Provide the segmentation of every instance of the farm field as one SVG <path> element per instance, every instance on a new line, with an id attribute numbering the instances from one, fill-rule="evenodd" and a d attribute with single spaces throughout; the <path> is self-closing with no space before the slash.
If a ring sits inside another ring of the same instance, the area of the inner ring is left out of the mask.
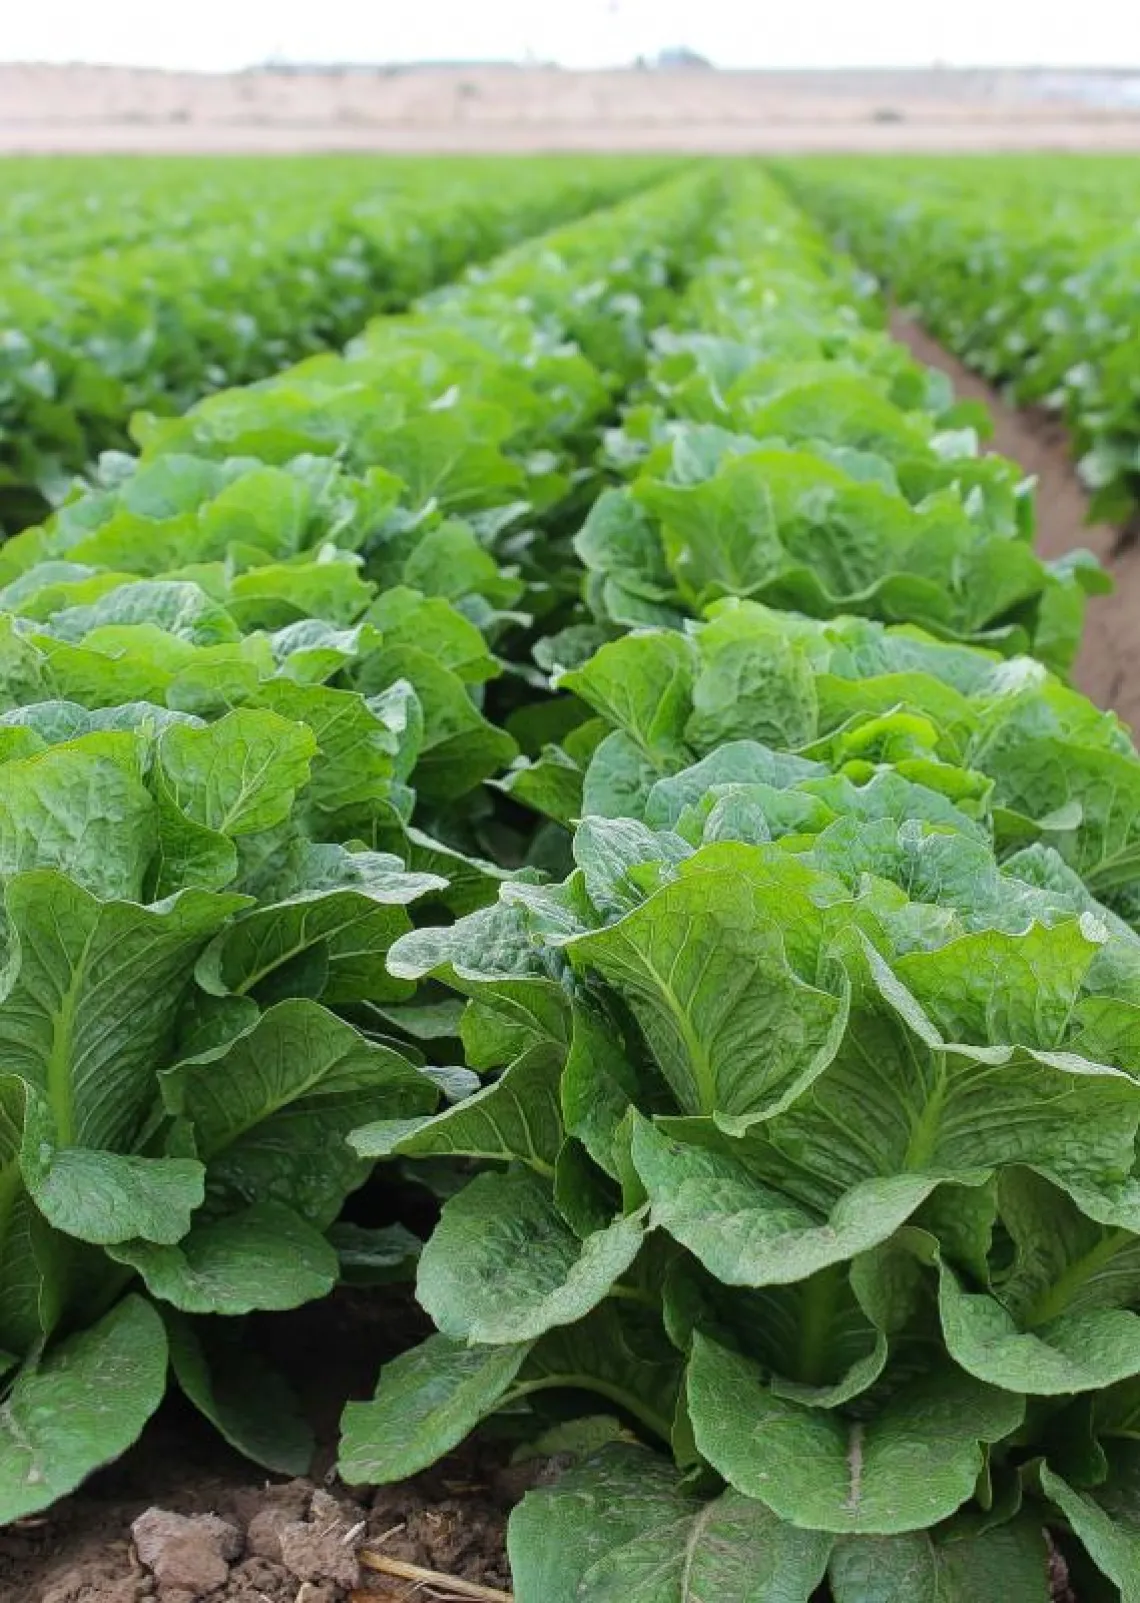
<path id="1" fill-rule="evenodd" d="M 0 1339 L 8 1389 L 0 1424 L 0 1596 L 53 1603 L 354 1602 L 415 1596 L 523 1603 L 892 1603 L 1140 1599 L 1135 1413 L 1140 1371 L 1140 1214 L 1133 1166 L 1140 1118 L 1140 759 L 1125 723 L 1072 685 L 1087 617 L 1110 585 L 1103 567 L 1055 525 L 1039 551 L 1036 495 L 1022 463 L 988 450 L 989 414 L 893 336 L 879 287 L 796 203 L 799 195 L 879 273 L 908 274 L 911 234 L 849 231 L 847 169 L 702 162 L 445 163 L 427 201 L 413 165 L 330 163 L 327 201 L 353 239 L 363 205 L 384 245 L 342 292 L 328 258 L 291 278 L 314 314 L 290 350 L 253 331 L 247 365 L 209 367 L 184 288 L 160 308 L 199 364 L 177 377 L 160 342 L 115 400 L 112 444 L 78 423 L 67 473 L 11 478 L 41 509 L 0 545 L 0 1048 Z M 117 307 L 137 306 L 139 230 L 192 282 L 221 227 L 240 270 L 209 277 L 229 318 L 246 311 L 259 231 L 231 216 L 260 169 L 193 166 L 174 222 L 155 167 L 125 200 L 107 164 L 108 208 L 53 245 L 50 222 L 79 169 L 52 168 L 52 196 L 9 168 L 5 274 L 63 304 L 15 245 L 21 215 L 83 315 L 43 335 L 62 365 L 93 363 L 89 258 Z M 1123 175 L 1105 162 L 1071 204 L 1109 210 Z M 317 162 L 281 169 L 301 215 L 316 206 Z M 80 384 L 57 390 L 56 423 L 82 415 Z M 1054 320 L 1026 302 L 1023 355 Z"/>
<path id="2" fill-rule="evenodd" d="M 351 158 L 321 160 L 123 162 L 10 160 L 0 163 L 0 322 L 7 332 L 0 358 L 0 529 L 27 526 L 65 491 L 69 478 L 104 450 L 127 445 L 126 424 L 136 409 L 178 413 L 210 390 L 256 380 L 305 355 L 345 341 L 372 313 L 401 309 L 416 295 L 523 236 L 620 195 L 663 169 L 659 158 L 513 164 L 436 161 L 427 166 L 391 159 Z"/>
<path id="3" fill-rule="evenodd" d="M 792 164 L 781 170 L 799 198 L 879 276 L 899 303 L 913 307 L 931 333 L 1020 404 L 1057 412 L 1071 429 L 1083 478 L 1094 493 L 1093 515 L 1122 523 L 1135 513 L 1140 491 L 1140 342 L 1135 309 L 1140 237 L 1131 222 L 1140 193 L 1140 168 L 1132 157 L 1052 157 L 1046 160 L 1021 157 L 846 162 L 841 159 Z"/>

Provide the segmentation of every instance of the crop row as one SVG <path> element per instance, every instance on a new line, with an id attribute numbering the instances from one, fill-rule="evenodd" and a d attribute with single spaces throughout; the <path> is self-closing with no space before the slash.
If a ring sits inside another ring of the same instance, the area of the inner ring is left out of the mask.
<path id="1" fill-rule="evenodd" d="M 87 179 L 87 207 L 68 206 L 65 167 L 59 208 L 0 190 L 0 530 L 21 527 L 64 494 L 70 479 L 106 448 L 122 446 L 130 413 L 141 407 L 177 413 L 211 390 L 257 379 L 312 351 L 341 343 L 375 312 L 400 308 L 434 284 L 519 239 L 634 189 L 652 178 L 661 163 L 597 160 L 571 165 L 554 159 L 537 163 L 314 161 L 250 164 L 186 163 L 182 187 L 144 166 L 124 183 L 120 166 L 103 170 L 103 184 L 119 186 L 106 218 L 89 204 L 103 199 L 98 176 Z"/>
<path id="2" fill-rule="evenodd" d="M 371 1167 L 344 1144 L 353 1127 L 384 1116 L 411 1117 L 473 1087 L 470 1073 L 434 1069 L 418 1047 L 412 986 L 386 975 L 384 954 L 420 902 L 434 919 L 492 899 L 503 870 L 460 852 L 446 838 L 478 829 L 473 793 L 518 751 L 512 736 L 483 716 L 484 687 L 504 672 L 493 643 L 521 625 L 522 568 L 542 538 L 538 512 L 573 496 L 623 373 L 637 371 L 646 331 L 717 195 L 712 178 L 694 178 L 522 247 L 426 312 L 377 323 L 350 355 L 317 357 L 260 386 L 218 394 L 180 420 L 141 419 L 142 456 L 106 456 L 100 484 L 1 547 L 0 867 L 5 894 L 0 1344 L 14 1373 L 0 1472 L 0 1517 L 43 1505 L 131 1441 L 162 1395 L 168 1370 L 229 1438 L 272 1468 L 302 1468 L 312 1445 L 272 1379 L 251 1389 L 223 1317 L 291 1307 L 329 1291 L 342 1272 L 382 1274 L 409 1253 L 405 1235 L 332 1229 Z M 534 316 L 511 310 L 524 290 Z"/>
<path id="3" fill-rule="evenodd" d="M 1021 652 L 1069 657 L 1088 567 L 1041 565 L 1030 550 L 1031 506 L 1013 465 L 980 456 L 943 388 L 855 314 L 855 280 L 761 181 L 745 179 L 713 251 L 656 339 L 645 383 L 606 448 L 632 482 L 599 498 L 576 539 L 589 615 L 533 647 L 557 694 L 525 724 L 536 753 L 513 766 L 502 787 L 547 818 L 543 863 L 570 846 L 561 884 L 507 883 L 494 906 L 400 938 L 388 957 L 392 975 L 469 998 L 460 1030 L 468 1064 L 493 1082 L 429 1120 L 381 1122 L 350 1137 L 365 1157 L 504 1161 L 451 1197 L 420 1257 L 416 1288 L 439 1333 L 385 1368 L 374 1401 L 347 1409 L 340 1469 L 352 1481 L 392 1480 L 421 1468 L 490 1414 L 572 1388 L 595 1396 L 576 1432 L 548 1421 L 547 1448 L 612 1442 L 515 1514 L 510 1547 L 520 1599 L 719 1596 L 812 1598 L 826 1575 L 836 1601 L 992 1592 L 1048 1598 L 1047 1524 L 1078 1570 L 1089 1558 L 1133 1598 L 1136 1552 L 1109 1516 L 1131 1494 L 1132 1400 L 1140 1367 L 1131 1176 L 1136 1131 L 1133 824 L 1140 765 L 1123 729 Z M 880 623 L 911 608 L 927 630 Z"/>
<path id="4" fill-rule="evenodd" d="M 694 1598 L 882 1603 L 995 1594 L 1048 1603 L 1049 1531 L 1070 1565 L 1140 1598 L 1140 1556 L 1123 1508 L 1135 1497 L 1140 1225 L 1133 1177 L 1140 1008 L 1140 762 L 1122 726 L 1065 684 L 1096 566 L 1034 556 L 1032 495 L 1014 464 L 978 453 L 977 417 L 884 334 L 862 281 L 760 173 L 697 170 L 512 252 L 331 354 L 134 429 L 139 456 L 108 455 L 98 485 L 0 549 L 0 862 L 6 913 L 0 1337 L 15 1371 L 0 1439 L 0 1516 L 39 1508 L 132 1441 L 161 1396 L 167 1371 L 233 1443 L 273 1470 L 303 1468 L 310 1444 L 284 1387 L 229 1334 L 246 1311 L 294 1308 L 345 1280 L 382 1287 L 410 1272 L 437 1334 L 383 1368 L 374 1399 L 347 1406 L 339 1467 L 352 1482 L 395 1481 L 426 1466 L 494 1414 L 529 1453 L 567 1452 L 576 1466 L 515 1511 L 510 1548 L 519 1603 Z M 429 1241 L 361 1224 L 353 1196 L 391 1163 L 443 1203 Z"/>
<path id="5" fill-rule="evenodd" d="M 118 158 L 61 157 L 45 163 L 41 158 L 10 158 L 0 161 L 0 257 L 7 267 L 41 271 L 49 264 L 60 270 L 100 251 L 125 248 L 137 243 L 166 241 L 220 224 L 235 224 L 246 212 L 253 216 L 275 194 L 292 202 L 306 198 L 315 206 L 357 197 L 379 200 L 386 191 L 406 190 L 413 173 L 400 160 L 330 161 L 291 157 L 268 163 L 259 158 L 204 159 L 200 157 Z M 438 163 L 435 174 L 454 172 L 459 163 Z"/>
<path id="6" fill-rule="evenodd" d="M 858 163 L 832 159 L 782 164 L 781 175 L 801 202 L 952 350 L 1023 403 L 1041 405 L 1061 414 L 1071 427 L 1083 477 L 1094 493 L 1093 516 L 1122 523 L 1135 515 L 1140 494 L 1140 345 L 1135 316 L 1135 286 L 1140 260 L 1136 232 L 1124 222 L 1135 212 L 1138 188 L 1131 158 L 904 158 Z"/>

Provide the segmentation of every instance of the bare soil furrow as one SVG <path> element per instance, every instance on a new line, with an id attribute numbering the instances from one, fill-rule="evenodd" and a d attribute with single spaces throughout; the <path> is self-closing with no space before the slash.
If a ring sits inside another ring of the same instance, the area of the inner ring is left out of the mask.
<path id="1" fill-rule="evenodd" d="M 896 311 L 891 316 L 891 331 L 919 360 L 948 374 L 959 397 L 983 401 L 995 420 L 991 448 L 1020 463 L 1037 481 L 1038 523 L 1037 547 L 1043 556 L 1053 559 L 1078 546 L 1090 549 L 1114 577 L 1114 594 L 1092 599 L 1084 641 L 1075 669 L 1076 684 L 1100 706 L 1113 709 L 1135 730 L 1140 729 L 1140 546 L 1110 525 L 1088 523 L 1089 497 L 1078 475 L 1066 427 L 1054 416 L 1037 409 L 1027 410 L 1010 406 L 995 388 L 948 351 L 912 318 Z"/>

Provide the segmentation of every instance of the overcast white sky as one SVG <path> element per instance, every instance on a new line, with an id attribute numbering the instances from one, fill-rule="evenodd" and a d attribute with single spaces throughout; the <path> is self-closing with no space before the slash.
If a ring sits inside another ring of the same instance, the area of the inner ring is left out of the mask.
<path id="1" fill-rule="evenodd" d="M 573 66 L 618 65 L 681 43 L 725 66 L 924 65 L 939 61 L 955 65 L 1140 65 L 1140 8 L 1131 0 L 1083 0 L 1079 3 L 1042 4 L 1040 0 L 687 0 L 370 0 L 199 0 L 183 5 L 104 0 L 0 0 L 0 60 L 80 60 L 201 69 L 242 67 L 274 56 L 295 61 L 379 61 L 539 57 Z"/>

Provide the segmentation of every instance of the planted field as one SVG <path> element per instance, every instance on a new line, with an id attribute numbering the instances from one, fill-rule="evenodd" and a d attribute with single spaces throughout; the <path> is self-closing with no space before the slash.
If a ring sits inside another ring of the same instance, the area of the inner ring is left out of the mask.
<path id="1" fill-rule="evenodd" d="M 1140 1364 L 1140 1210 L 1133 1171 L 1140 1114 L 1140 760 L 1124 726 L 1068 684 L 1088 598 L 1105 587 L 1092 558 L 1035 554 L 1033 492 L 1015 463 L 979 451 L 980 415 L 883 332 L 884 306 L 769 177 L 751 167 L 698 164 L 653 183 L 601 165 L 591 183 L 637 191 L 508 251 L 277 376 L 131 422 L 134 452 L 111 452 L 45 520 L 0 545 L 0 863 L 5 905 L 0 1148 L 0 1333 L 10 1390 L 0 1418 L 0 1519 L 34 1517 L 137 1441 L 171 1387 L 262 1470 L 299 1476 L 314 1463 L 313 1428 L 257 1340 L 300 1306 L 366 1307 L 387 1353 L 369 1398 L 344 1377 L 335 1328 L 317 1354 L 344 1406 L 336 1458 L 344 1485 L 380 1493 L 355 1590 L 353 1550 L 370 1515 L 344 1491 L 267 1539 L 215 1533 L 209 1596 L 335 1603 L 421 1583 L 430 1595 L 504 1598 L 504 1575 L 401 1558 L 400 1486 L 467 1443 L 531 1488 L 509 1522 L 510 1583 L 517 1603 L 911 1603 L 1140 1597 L 1135 1416 Z M 553 204 L 551 169 L 519 168 L 496 202 L 519 233 Z M 152 1525 L 135 1534 L 144 1564 L 173 1596 Z M 324 1570 L 293 1527 L 339 1533 Z M 429 1334 L 411 1336 L 403 1281 L 413 1285 Z"/>
<path id="2" fill-rule="evenodd" d="M 1115 522 L 1134 517 L 1140 494 L 1140 341 L 1137 329 L 1136 290 L 1140 248 L 1133 223 L 1140 186 L 1134 157 L 1049 156 L 1045 157 L 883 159 L 870 162 L 838 159 L 789 163 L 781 173 L 812 212 L 882 279 L 899 302 L 916 307 L 926 326 L 969 364 L 1009 391 L 1019 402 L 1055 411 L 1070 425 L 1085 482 L 1095 494 L 1093 514 Z"/>
<path id="3" fill-rule="evenodd" d="M 307 354 L 343 342 L 374 312 L 398 309 L 433 285 L 525 236 L 637 187 L 662 169 L 662 161 L 433 162 L 419 165 L 363 157 L 269 161 L 3 162 L 0 172 L 0 528 L 20 529 L 64 493 L 70 477 L 103 450 L 123 446 L 128 418 L 140 407 L 176 414 L 209 391 L 258 379 Z"/>

